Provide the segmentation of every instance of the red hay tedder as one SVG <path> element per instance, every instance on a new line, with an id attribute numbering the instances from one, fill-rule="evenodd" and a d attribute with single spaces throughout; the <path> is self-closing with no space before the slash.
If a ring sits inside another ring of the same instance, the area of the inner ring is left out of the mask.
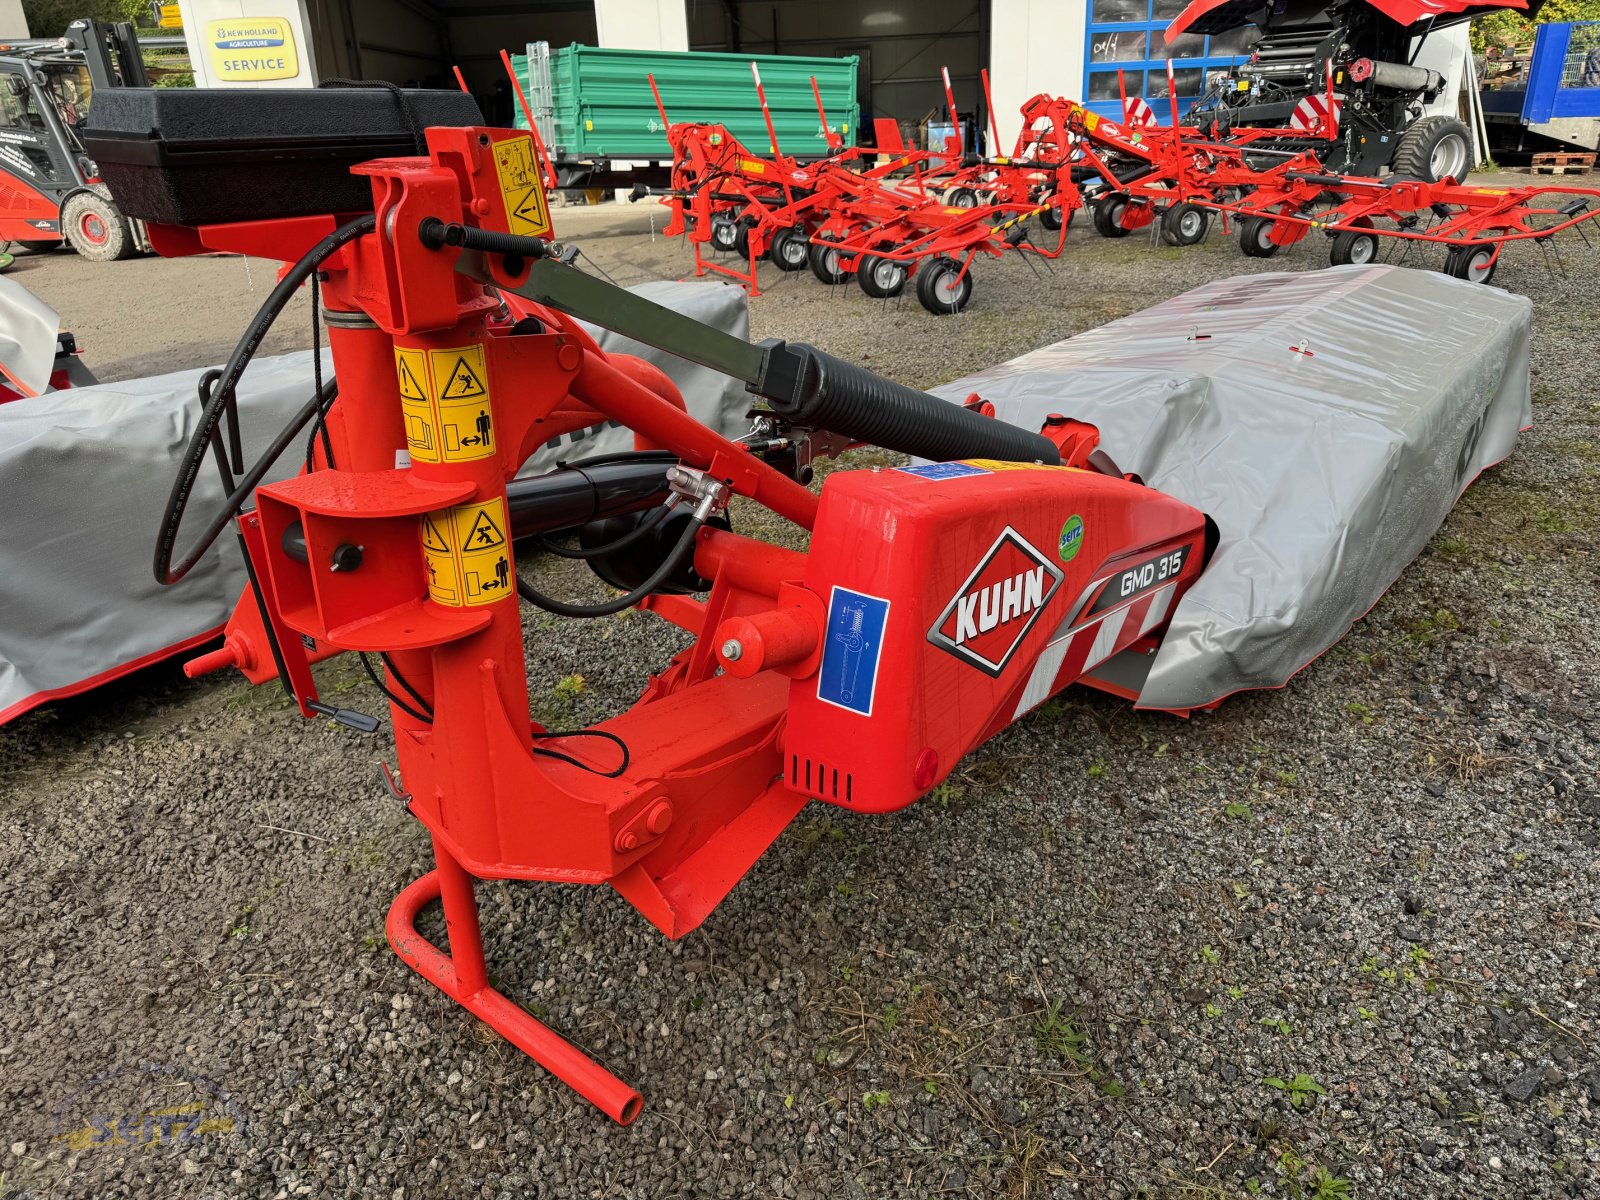
<path id="1" fill-rule="evenodd" d="M 788 272 L 808 266 L 820 281 L 836 285 L 854 277 L 867 295 L 885 299 L 900 295 L 910 281 L 922 306 L 937 315 L 962 311 L 972 295 L 971 263 L 981 254 L 998 257 L 1008 250 L 1053 258 L 1063 251 L 1066 218 L 1078 202 L 1066 161 L 969 158 L 957 143 L 943 159 L 893 144 L 889 162 L 862 166 L 859 149 L 840 146 L 831 131 L 832 155 L 807 164 L 781 155 L 757 73 L 754 83 L 774 146 L 770 157 L 754 153 L 719 125 L 671 124 L 653 77 L 650 81 L 674 154 L 672 186 L 665 200 L 673 213 L 665 233 L 688 238 L 695 254 L 695 275 L 719 272 L 759 295 L 758 267 L 763 258 Z M 1060 231 L 1053 248 L 1030 243 L 1024 221 L 1037 214 L 1047 229 Z M 707 258 L 706 249 L 736 253 L 747 265 L 743 271 Z M 829 126 L 818 94 L 818 111 L 824 130 Z M 894 171 L 909 171 L 903 178 L 888 178 Z"/>

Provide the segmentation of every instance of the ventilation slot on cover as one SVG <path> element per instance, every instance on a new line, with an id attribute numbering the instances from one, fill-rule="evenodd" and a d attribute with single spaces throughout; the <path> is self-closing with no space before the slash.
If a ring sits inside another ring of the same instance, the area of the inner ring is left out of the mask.
<path id="1" fill-rule="evenodd" d="M 817 761 L 792 754 L 791 759 L 789 784 L 792 789 L 825 800 L 842 800 L 847 803 L 853 802 L 853 776 L 847 771 L 842 774 L 838 769 Z"/>

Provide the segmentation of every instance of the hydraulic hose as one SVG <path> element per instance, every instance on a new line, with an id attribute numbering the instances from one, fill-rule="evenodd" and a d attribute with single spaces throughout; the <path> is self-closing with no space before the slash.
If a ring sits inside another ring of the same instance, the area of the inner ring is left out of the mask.
<path id="1" fill-rule="evenodd" d="M 314 416 L 327 398 L 320 393 L 275 440 L 260 460 L 244 474 L 244 483 L 231 491 L 225 509 L 211 520 L 195 545 L 174 567 L 172 562 L 178 532 L 207 451 L 213 445 L 222 414 L 233 406 L 236 385 L 276 319 L 301 284 L 338 249 L 375 228 L 376 216 L 369 214 L 343 225 L 320 241 L 288 269 L 252 319 L 205 398 L 202 413 L 186 449 L 163 514 L 153 564 L 155 579 L 163 585 L 176 584 L 189 573 L 238 511 L 240 506 L 298 431 Z M 225 487 L 232 479 L 224 467 L 223 476 Z M 230 423 L 237 434 L 237 415 Z M 215 443 L 220 462 L 222 451 L 219 442 Z"/>
<path id="2" fill-rule="evenodd" d="M 594 606 L 578 605 L 547 597 L 519 578 L 517 584 L 518 595 L 529 603 L 559 616 L 582 618 L 597 617 L 615 614 L 633 606 L 660 587 L 678 568 L 684 559 L 692 550 L 697 535 L 704 524 L 704 518 L 693 516 L 686 522 L 684 531 L 671 552 L 651 575 L 627 593 Z"/>
<path id="3" fill-rule="evenodd" d="M 866 443 L 938 462 L 971 457 L 1058 465 L 1059 449 L 1048 439 L 886 379 L 870 371 L 800 343 L 762 342 L 768 351 L 767 366 L 758 389 L 782 418 L 796 425 L 833 432 Z"/>

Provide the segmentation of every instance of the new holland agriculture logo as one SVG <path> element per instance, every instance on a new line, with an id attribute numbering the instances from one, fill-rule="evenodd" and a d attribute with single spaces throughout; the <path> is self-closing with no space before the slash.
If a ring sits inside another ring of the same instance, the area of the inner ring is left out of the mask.
<path id="1" fill-rule="evenodd" d="M 927 640 L 990 675 L 998 678 L 1062 582 L 1063 572 L 1008 525 L 985 554 L 928 630 Z"/>

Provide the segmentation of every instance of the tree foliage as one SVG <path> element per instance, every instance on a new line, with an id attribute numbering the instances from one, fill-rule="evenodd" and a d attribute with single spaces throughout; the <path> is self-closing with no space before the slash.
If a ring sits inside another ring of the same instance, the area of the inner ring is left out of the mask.
<path id="1" fill-rule="evenodd" d="M 23 0 L 23 8 L 31 38 L 52 38 L 62 36 L 70 22 L 82 18 L 89 18 L 107 22 L 129 21 L 146 24 L 151 24 L 151 7 L 147 0 Z"/>
<path id="2" fill-rule="evenodd" d="M 1536 24 L 1587 21 L 1600 21 L 1600 0 L 1548 0 L 1539 11 L 1537 17 L 1530 20 L 1523 12 L 1508 10 L 1473 19 L 1471 30 L 1471 44 L 1474 53 L 1483 53 L 1492 45 L 1505 50 L 1532 44 Z"/>

